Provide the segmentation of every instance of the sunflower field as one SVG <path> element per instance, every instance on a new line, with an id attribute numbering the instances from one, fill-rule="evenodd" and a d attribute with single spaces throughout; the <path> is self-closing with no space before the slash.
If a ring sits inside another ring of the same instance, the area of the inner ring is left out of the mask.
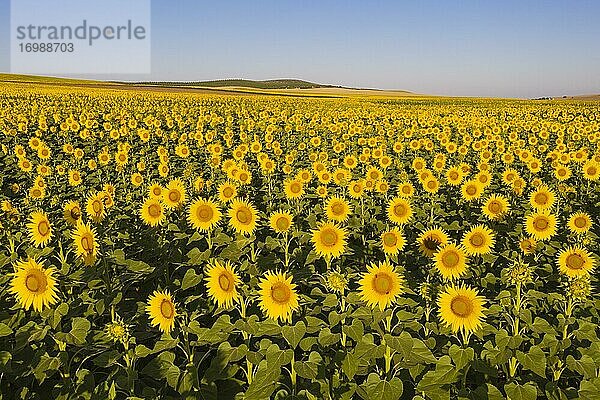
<path id="1" fill-rule="evenodd" d="M 269 96 L 233 96 L 7 84 L 0 87 L 0 399 L 495 399 L 600 399 L 600 366 L 598 268 L 600 197 L 600 108 L 596 102 L 447 99 L 300 98 Z"/>

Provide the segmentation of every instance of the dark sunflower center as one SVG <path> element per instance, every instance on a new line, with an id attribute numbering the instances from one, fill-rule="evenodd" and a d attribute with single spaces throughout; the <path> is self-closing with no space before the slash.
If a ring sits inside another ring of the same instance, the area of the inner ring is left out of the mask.
<path id="1" fill-rule="evenodd" d="M 572 269 L 577 270 L 583 269 L 585 262 L 582 256 L 578 254 L 570 254 L 567 258 L 566 260 L 566 264 L 568 268 Z"/>
<path id="2" fill-rule="evenodd" d="M 341 215 L 343 214 L 345 209 L 343 204 L 341 202 L 337 202 L 332 205 L 331 209 L 335 215 Z"/>
<path id="3" fill-rule="evenodd" d="M 289 227 L 289 222 L 287 218 L 282 216 L 283 217 L 279 217 L 276 221 L 276 225 L 279 230 L 287 230 Z"/>
<path id="4" fill-rule="evenodd" d="M 271 286 L 271 296 L 274 301 L 280 304 L 285 304 L 289 301 L 291 293 L 289 287 L 283 283 L 277 283 Z"/>
<path id="5" fill-rule="evenodd" d="M 476 187 L 471 185 L 466 188 L 466 193 L 469 195 L 475 195 L 477 191 Z"/>
<path id="6" fill-rule="evenodd" d="M 544 230 L 549 227 L 549 222 L 546 218 L 540 217 L 542 218 L 537 218 L 534 222 L 534 227 L 538 230 Z"/>
<path id="7" fill-rule="evenodd" d="M 321 234 L 321 240 L 324 245 L 328 247 L 331 247 L 337 244 L 338 238 L 337 234 L 333 229 L 327 228 Z"/>
<path id="8" fill-rule="evenodd" d="M 31 292 L 36 293 L 44 292 L 47 286 L 47 282 L 45 276 L 40 272 L 36 271 L 32 271 L 26 276 L 25 283 L 26 288 Z"/>
<path id="9" fill-rule="evenodd" d="M 88 253 L 92 253 L 92 252 L 94 248 L 93 238 L 87 232 L 81 239 L 81 245 L 85 252 Z"/>
<path id="10" fill-rule="evenodd" d="M 499 213 L 502 209 L 502 205 L 498 201 L 494 200 L 490 202 L 488 206 L 489 211 L 490 211 L 495 214 Z"/>
<path id="11" fill-rule="evenodd" d="M 459 262 L 460 258 L 459 254 L 455 251 L 451 250 L 446 252 L 442 255 L 442 261 L 445 267 L 449 268 L 453 268 L 457 266 Z"/>
<path id="12" fill-rule="evenodd" d="M 218 281 L 219 286 L 224 292 L 229 292 L 231 287 L 232 287 L 232 281 L 230 276 L 226 273 L 223 273 L 219 276 Z"/>
<path id="13" fill-rule="evenodd" d="M 476 232 L 469 240 L 472 246 L 478 247 L 482 246 L 485 242 L 484 236 Z"/>
<path id="14" fill-rule="evenodd" d="M 198 219 L 204 222 L 207 222 L 211 220 L 213 216 L 213 212 L 212 208 L 206 205 L 201 205 L 197 210 L 197 215 Z"/>
<path id="15" fill-rule="evenodd" d="M 160 216 L 161 214 L 161 210 L 159 205 L 157 204 L 151 204 L 148 209 L 148 212 L 151 217 L 156 218 Z"/>
<path id="16" fill-rule="evenodd" d="M 544 193 L 537 193 L 534 198 L 535 199 L 535 203 L 541 205 L 545 205 L 548 201 L 548 196 Z"/>
<path id="17" fill-rule="evenodd" d="M 397 239 L 395 234 L 391 232 L 386 232 L 383 237 L 383 241 L 385 245 L 391 247 L 396 245 L 397 243 Z"/>
<path id="18" fill-rule="evenodd" d="M 584 228 L 587 224 L 587 222 L 585 218 L 581 217 L 577 217 L 574 221 L 574 225 L 578 228 Z"/>
<path id="19" fill-rule="evenodd" d="M 451 304 L 451 309 L 454 314 L 459 317 L 464 318 L 470 316 L 473 311 L 473 304 L 471 300 L 463 296 L 460 295 L 452 299 Z"/>
<path id="20" fill-rule="evenodd" d="M 430 238 L 426 238 L 423 242 L 424 247 L 429 250 L 432 251 L 438 250 L 437 249 L 440 244 L 440 243 L 437 239 L 429 237 Z"/>
<path id="21" fill-rule="evenodd" d="M 233 189 L 229 187 L 226 187 L 223 191 L 223 195 L 227 198 L 228 198 L 232 197 L 234 193 L 233 194 Z"/>
<path id="22" fill-rule="evenodd" d="M 41 236 L 45 236 L 49 234 L 50 228 L 49 223 L 46 221 L 40 221 L 38 225 L 38 231 Z"/>
<path id="23" fill-rule="evenodd" d="M 398 204 L 394 206 L 394 214 L 398 217 L 403 217 L 406 215 L 407 211 L 406 206 L 403 204 Z"/>
<path id="24" fill-rule="evenodd" d="M 382 295 L 389 294 L 392 287 L 392 278 L 386 273 L 381 272 L 376 274 L 373 281 L 373 288 L 377 293 Z"/>
<path id="25" fill-rule="evenodd" d="M 175 190 L 171 190 L 168 195 L 170 201 L 175 202 L 179 202 L 181 196 L 180 195 L 179 191 Z"/>
<path id="26" fill-rule="evenodd" d="M 160 305 L 160 311 L 163 317 L 167 319 L 169 319 L 173 318 L 175 311 L 174 307 L 171 301 L 167 300 L 168 299 L 163 299 Z"/>
<path id="27" fill-rule="evenodd" d="M 240 223 L 244 224 L 248 224 L 252 221 L 252 216 L 250 212 L 247 208 L 242 208 L 236 212 L 236 217 Z"/>

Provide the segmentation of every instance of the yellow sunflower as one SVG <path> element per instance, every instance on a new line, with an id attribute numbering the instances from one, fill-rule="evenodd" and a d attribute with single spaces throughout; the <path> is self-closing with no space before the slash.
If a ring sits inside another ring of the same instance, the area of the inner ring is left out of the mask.
<path id="1" fill-rule="evenodd" d="M 218 187 L 219 199 L 222 203 L 226 203 L 230 201 L 237 196 L 237 188 L 232 183 L 228 182 L 224 182 Z"/>
<path id="2" fill-rule="evenodd" d="M 63 214 L 64 218 L 69 225 L 76 226 L 78 222 L 81 218 L 81 209 L 78 202 L 72 201 L 65 205 Z"/>
<path id="3" fill-rule="evenodd" d="M 100 222 L 104 219 L 106 215 L 106 211 L 105 206 L 100 193 L 95 194 L 97 195 L 89 196 L 86 205 L 86 212 L 89 218 L 90 218 L 96 223 Z"/>
<path id="4" fill-rule="evenodd" d="M 404 282 L 403 276 L 396 271 L 394 266 L 385 261 L 375 265 L 374 263 L 367 267 L 367 272 L 362 274 L 362 277 L 359 282 L 361 295 L 362 300 L 373 308 L 378 307 L 382 311 L 387 307 L 395 302 L 396 298 L 402 293 Z"/>
<path id="5" fill-rule="evenodd" d="M 468 201 L 472 201 L 480 198 L 483 192 L 483 185 L 476 180 L 469 180 L 464 183 L 461 188 L 461 192 L 462 198 Z"/>
<path id="6" fill-rule="evenodd" d="M 394 227 L 393 229 L 386 231 L 381 234 L 381 244 L 383 251 L 387 254 L 394 255 L 403 249 L 405 244 L 405 240 L 403 236 L 401 231 Z"/>
<path id="7" fill-rule="evenodd" d="M 153 183 L 149 188 L 149 197 L 156 198 L 162 198 L 163 190 L 162 186 L 157 183 Z"/>
<path id="8" fill-rule="evenodd" d="M 411 218 L 413 214 L 412 208 L 409 202 L 405 199 L 400 197 L 392 198 L 388 203 L 387 211 L 388 217 L 393 223 L 399 224 L 404 224 L 408 222 Z"/>
<path id="9" fill-rule="evenodd" d="M 312 231 L 312 241 L 316 252 L 321 256 L 328 258 L 338 258 L 345 250 L 347 233 L 345 229 L 339 227 L 333 223 L 321 223 L 317 229 Z"/>
<path id="10" fill-rule="evenodd" d="M 186 199 L 186 194 L 185 187 L 183 183 L 179 178 L 174 180 L 170 181 L 163 193 L 163 201 L 164 205 L 168 208 L 179 208 L 185 203 Z"/>
<path id="11" fill-rule="evenodd" d="M 426 231 L 422 233 L 418 239 L 419 248 L 422 254 L 427 257 L 433 257 L 435 253 L 439 250 L 439 248 L 444 246 L 448 243 L 449 239 L 447 234 L 441 229 L 435 228 Z"/>
<path id="12" fill-rule="evenodd" d="M 235 199 L 232 203 L 228 213 L 230 218 L 229 223 L 235 230 L 238 233 L 246 235 L 251 235 L 256 228 L 258 217 L 257 213 L 254 207 L 249 203 L 239 199 Z"/>
<path id="13" fill-rule="evenodd" d="M 232 306 L 233 302 L 240 300 L 241 298 L 237 290 L 237 285 L 239 284 L 240 280 L 229 260 L 223 263 L 216 261 L 207 268 L 205 279 L 209 296 L 221 307 L 228 308 Z"/>
<path id="14" fill-rule="evenodd" d="M 524 254 L 531 254 L 535 252 L 537 248 L 537 243 L 535 239 L 531 238 L 525 238 L 520 241 L 519 245 L 521 250 Z"/>
<path id="15" fill-rule="evenodd" d="M 325 207 L 326 211 L 327 219 L 339 222 L 343 222 L 347 220 L 351 212 L 350 206 L 343 198 L 337 197 L 331 197 L 327 202 Z"/>
<path id="16" fill-rule="evenodd" d="M 495 239 L 493 231 L 483 225 L 479 225 L 474 227 L 463 235 L 462 243 L 469 255 L 487 254 L 491 252 L 495 242 Z"/>
<path id="17" fill-rule="evenodd" d="M 482 207 L 482 212 L 488 219 L 493 220 L 500 220 L 507 214 L 510 209 L 508 200 L 505 196 L 499 195 L 492 195 L 487 199 L 485 203 Z"/>
<path id="18" fill-rule="evenodd" d="M 556 234 L 556 217 L 547 210 L 544 210 L 533 213 L 526 217 L 525 222 L 525 228 L 527 233 L 537 240 L 542 241 L 547 240 Z"/>
<path id="19" fill-rule="evenodd" d="M 270 226 L 275 232 L 280 233 L 287 232 L 291 228 L 293 217 L 290 213 L 283 211 L 273 213 L 270 217 Z"/>
<path id="20" fill-rule="evenodd" d="M 558 258 L 559 271 L 570 278 L 578 277 L 588 275 L 595 268 L 595 260 L 589 252 L 581 247 L 576 246 L 574 247 L 570 247 L 560 252 Z"/>
<path id="21" fill-rule="evenodd" d="M 21 261 L 16 264 L 16 271 L 11 279 L 9 292 L 16 295 L 18 303 L 27 310 L 32 307 L 36 311 L 41 311 L 45 306 L 49 306 L 57 302 L 57 283 L 53 276 L 55 269 L 52 267 L 45 269 L 42 264 L 30 258 L 28 261 Z"/>
<path id="22" fill-rule="evenodd" d="M 96 260 L 96 257 L 98 253 L 98 244 L 96 240 L 96 234 L 94 229 L 89 224 L 79 221 L 76 228 L 72 230 L 71 236 L 74 242 L 75 254 L 80 257 L 86 265 L 93 265 Z"/>
<path id="23" fill-rule="evenodd" d="M 548 186 L 542 185 L 530 194 L 530 202 L 531 206 L 538 210 L 542 210 L 551 208 L 555 200 L 555 196 L 553 192 L 546 187 Z"/>
<path id="24" fill-rule="evenodd" d="M 140 215 L 143 222 L 148 225 L 152 226 L 156 226 L 160 224 L 164 221 L 166 217 L 164 211 L 163 206 L 159 198 L 154 198 L 150 197 L 142 205 L 140 209 Z"/>
<path id="25" fill-rule="evenodd" d="M 262 311 L 270 318 L 275 320 L 279 319 L 284 322 L 286 321 L 290 322 L 292 318 L 292 313 L 299 308 L 298 296 L 295 290 L 296 285 L 292 283 L 292 276 L 286 276 L 286 273 L 275 271 L 277 272 L 268 271 L 259 284 L 259 294 L 260 298 L 259 305 Z"/>
<path id="26" fill-rule="evenodd" d="M 192 227 L 198 230 L 205 232 L 212 230 L 219 222 L 222 215 L 217 204 L 210 200 L 198 199 L 190 207 L 188 215 L 188 220 Z"/>
<path id="27" fill-rule="evenodd" d="M 294 179 L 284 181 L 284 191 L 286 198 L 291 199 L 296 199 L 301 197 L 304 193 L 304 186 L 301 180 Z"/>
<path id="28" fill-rule="evenodd" d="M 571 232 L 579 234 L 588 232 L 591 228 L 592 224 L 591 218 L 588 213 L 578 212 L 580 213 L 575 213 L 570 216 L 568 223 L 568 227 Z"/>
<path id="29" fill-rule="evenodd" d="M 151 326 L 158 326 L 161 331 L 168 334 L 174 327 L 175 318 L 177 314 L 175 305 L 170 294 L 167 292 L 154 291 L 147 301 L 146 310 L 151 319 Z"/>
<path id="30" fill-rule="evenodd" d="M 484 317 L 484 298 L 478 295 L 477 290 L 465 286 L 459 287 L 453 286 L 449 286 L 438 296 L 439 317 L 444 325 L 451 328 L 454 333 L 461 331 L 468 334 L 474 332 L 482 326 L 482 321 Z"/>
<path id="31" fill-rule="evenodd" d="M 434 255 L 435 264 L 436 268 L 445 280 L 449 280 L 451 281 L 457 279 L 465 273 L 467 269 L 468 258 L 464 247 L 450 243 L 440 248 L 440 250 Z"/>
<path id="32" fill-rule="evenodd" d="M 52 228 L 48 219 L 45 213 L 41 211 L 35 211 L 30 216 L 30 221 L 27 225 L 31 242 L 37 247 L 44 246 L 49 242 L 52 236 Z"/>

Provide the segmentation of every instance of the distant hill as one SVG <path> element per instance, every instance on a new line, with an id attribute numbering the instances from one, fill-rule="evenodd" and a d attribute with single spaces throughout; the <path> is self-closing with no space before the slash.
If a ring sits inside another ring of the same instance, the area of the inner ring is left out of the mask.
<path id="1" fill-rule="evenodd" d="M 326 88 L 346 88 L 342 86 L 327 85 L 315 83 L 297 79 L 284 79 L 262 80 L 232 79 L 224 79 L 220 80 L 198 81 L 186 81 L 182 82 L 172 81 L 163 81 L 155 82 L 151 81 L 135 82 L 126 82 L 129 84 L 138 84 L 158 86 L 177 87 L 187 86 L 200 87 L 241 87 L 259 89 L 303 89 Z M 116 81 L 113 83 L 126 83 Z"/>

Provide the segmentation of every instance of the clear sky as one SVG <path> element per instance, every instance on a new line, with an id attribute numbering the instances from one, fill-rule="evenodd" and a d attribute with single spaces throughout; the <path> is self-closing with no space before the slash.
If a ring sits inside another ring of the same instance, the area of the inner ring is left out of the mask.
<path id="1" fill-rule="evenodd" d="M 135 80 L 201 80 L 231 78 L 265 79 L 280 78 L 298 78 L 321 83 L 385 89 L 401 89 L 430 94 L 505 97 L 532 97 L 600 93 L 600 0 L 535 1 L 531 0 L 477 1 L 398 1 L 262 0 L 246 1 L 152 0 L 152 73 L 148 75 L 92 76 L 96 78 Z M 0 71 L 9 72 L 9 0 L 0 0 Z"/>

